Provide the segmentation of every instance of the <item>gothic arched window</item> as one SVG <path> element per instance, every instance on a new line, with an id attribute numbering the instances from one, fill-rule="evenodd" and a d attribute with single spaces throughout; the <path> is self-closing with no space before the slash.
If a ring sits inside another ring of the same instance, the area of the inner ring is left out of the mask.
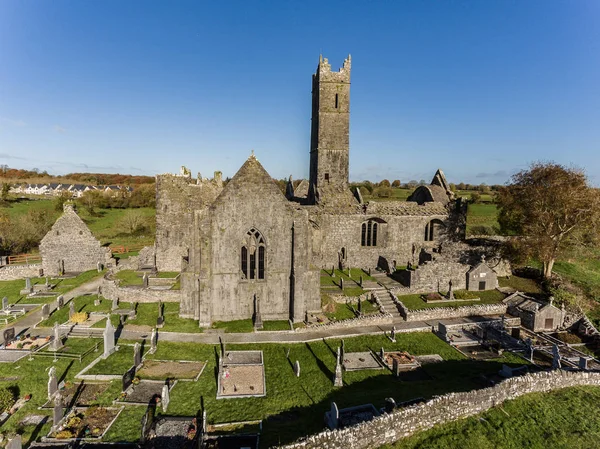
<path id="1" fill-rule="evenodd" d="M 240 253 L 241 271 L 242 279 L 248 279 L 252 280 L 257 279 L 261 280 L 265 279 L 266 247 L 264 239 L 260 232 L 254 228 L 249 230 L 244 238 Z"/>
<path id="2" fill-rule="evenodd" d="M 377 246 L 378 223 L 375 219 L 371 219 L 366 222 L 362 223 L 361 234 L 361 246 Z"/>
<path id="3" fill-rule="evenodd" d="M 445 229 L 445 225 L 441 220 L 437 219 L 433 219 L 425 225 L 425 236 L 424 241 L 435 241 L 439 239 L 440 235 Z"/>

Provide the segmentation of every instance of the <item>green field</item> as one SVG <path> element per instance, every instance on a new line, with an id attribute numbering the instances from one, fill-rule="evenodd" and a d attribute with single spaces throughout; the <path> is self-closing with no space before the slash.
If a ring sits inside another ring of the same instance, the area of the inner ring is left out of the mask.
<path id="1" fill-rule="evenodd" d="M 481 203 L 477 204 L 468 204 L 467 221 L 467 229 L 466 231 L 467 235 L 482 235 L 480 234 L 492 235 L 499 234 L 499 225 L 497 219 L 497 208 L 495 204 L 489 203 Z"/>
<path id="2" fill-rule="evenodd" d="M 597 448 L 600 437 L 600 387 L 586 387 L 569 388 L 547 393 L 535 393 L 507 402 L 480 415 L 438 426 L 405 439 L 399 441 L 395 444 L 382 447 L 380 449 L 514 449 L 522 448 L 533 449 L 586 449 Z"/>

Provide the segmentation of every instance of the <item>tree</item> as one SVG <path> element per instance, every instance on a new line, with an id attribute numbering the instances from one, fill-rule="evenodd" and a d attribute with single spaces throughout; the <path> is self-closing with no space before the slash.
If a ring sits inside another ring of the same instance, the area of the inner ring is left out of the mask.
<path id="1" fill-rule="evenodd" d="M 497 201 L 499 208 L 498 220 L 502 230 L 518 235 L 510 243 L 515 254 L 523 259 L 533 257 L 539 259 L 543 265 L 543 276 L 547 278 L 551 277 L 554 263 L 563 252 L 578 246 L 592 243 L 597 236 L 598 225 L 600 216 L 600 196 L 597 190 L 589 186 L 584 172 L 576 168 L 569 168 L 551 162 L 547 163 L 535 162 L 527 169 L 512 176 L 510 184 L 499 191 Z"/>
<path id="2" fill-rule="evenodd" d="M 8 200 L 8 197 L 10 189 L 10 184 L 8 183 L 2 183 L 0 196 L 1 194 L 1 200 L 5 202 Z"/>
<path id="3" fill-rule="evenodd" d="M 384 179 L 379 183 L 379 187 L 390 187 L 390 181 L 386 179 Z"/>
<path id="4" fill-rule="evenodd" d="M 135 209 L 130 209 L 125 212 L 119 223 L 119 226 L 124 233 L 130 234 L 134 234 L 142 232 L 146 230 L 148 224 L 148 220 L 146 216 L 140 211 Z"/>
<path id="5" fill-rule="evenodd" d="M 470 195 L 470 201 L 475 204 L 477 204 L 481 202 L 481 194 L 477 191 L 473 191 Z"/>
<path id="6" fill-rule="evenodd" d="M 394 180 L 392 183 L 392 187 L 396 188 L 400 188 L 401 184 L 400 180 Z"/>

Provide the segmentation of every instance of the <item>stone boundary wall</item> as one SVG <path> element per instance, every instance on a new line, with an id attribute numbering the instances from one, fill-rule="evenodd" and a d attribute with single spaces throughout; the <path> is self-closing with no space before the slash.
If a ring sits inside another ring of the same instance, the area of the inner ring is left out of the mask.
<path id="1" fill-rule="evenodd" d="M 595 327 L 592 322 L 588 318 L 585 314 L 579 321 L 577 328 L 578 333 L 584 335 L 589 336 L 596 342 L 600 341 L 600 333 Z"/>
<path id="2" fill-rule="evenodd" d="M 466 317 L 475 316 L 500 315 L 507 313 L 507 304 L 487 304 L 485 305 L 464 306 L 453 308 L 455 307 L 440 307 L 417 310 L 416 311 L 408 310 L 406 321 L 424 321 L 438 319 L 445 319 Z"/>
<path id="3" fill-rule="evenodd" d="M 103 278 L 101 285 L 101 292 L 103 297 L 107 299 L 113 300 L 118 298 L 120 302 L 157 303 L 158 301 L 167 302 L 180 302 L 181 292 L 178 290 L 154 290 L 137 287 L 121 287 L 118 285 L 118 281 L 110 280 Z"/>
<path id="4" fill-rule="evenodd" d="M 367 315 L 360 317 L 326 323 L 313 325 L 306 327 L 296 329 L 295 332 L 300 333 L 313 331 L 317 329 L 322 330 L 331 330 L 359 326 L 382 325 L 391 325 L 393 322 L 393 316 L 390 314 L 375 314 L 373 315 Z"/>
<path id="5" fill-rule="evenodd" d="M 453 393 L 435 398 L 423 404 L 405 408 L 392 413 L 379 416 L 370 421 L 340 430 L 326 431 L 307 437 L 306 440 L 279 447 L 289 449 L 318 449 L 351 448 L 356 449 L 377 448 L 441 424 L 479 414 L 506 401 L 531 393 L 540 393 L 574 386 L 589 385 L 600 386 L 600 373 L 559 371 L 543 372 L 508 379 L 493 387 L 467 392 Z"/>
<path id="6" fill-rule="evenodd" d="M 38 264 L 16 265 L 7 265 L 0 268 L 0 281 L 9 281 L 14 280 L 23 279 L 27 277 L 38 277 L 40 274 L 40 269 L 42 269 L 42 263 Z"/>

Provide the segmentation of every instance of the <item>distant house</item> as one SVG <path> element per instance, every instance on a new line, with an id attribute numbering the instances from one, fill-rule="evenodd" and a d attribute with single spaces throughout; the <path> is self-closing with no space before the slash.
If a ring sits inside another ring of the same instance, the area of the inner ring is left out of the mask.
<path id="1" fill-rule="evenodd" d="M 549 301 L 541 301 L 520 292 L 516 292 L 505 298 L 503 302 L 508 305 L 508 313 L 521 318 L 521 324 L 526 328 L 535 332 L 546 331 L 554 331 L 562 327 L 564 321 L 565 313 L 563 308 L 559 308 L 553 305 L 553 299 L 551 296 Z"/>
<path id="2" fill-rule="evenodd" d="M 87 185 L 81 184 L 73 184 L 67 189 L 72 193 L 73 197 L 80 198 L 86 190 Z"/>

